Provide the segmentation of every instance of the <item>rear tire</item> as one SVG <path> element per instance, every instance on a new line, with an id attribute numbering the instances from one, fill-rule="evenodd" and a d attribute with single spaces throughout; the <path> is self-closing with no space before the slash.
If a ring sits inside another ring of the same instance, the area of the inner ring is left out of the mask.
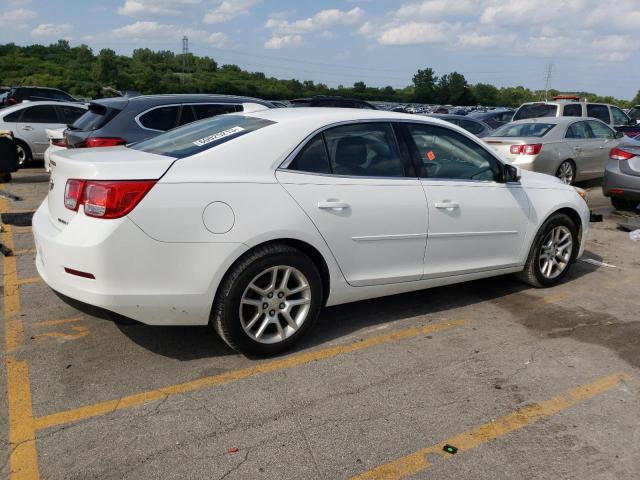
<path id="1" fill-rule="evenodd" d="M 635 201 L 618 197 L 611 197 L 611 202 L 614 208 L 618 210 L 635 210 L 638 206 L 640 202 Z"/>
<path id="2" fill-rule="evenodd" d="M 292 347 L 315 323 L 323 303 L 323 285 L 318 269 L 311 259 L 300 251 L 287 245 L 273 244 L 257 248 L 231 268 L 222 281 L 213 305 L 211 321 L 213 327 L 222 339 L 233 349 L 244 354 L 262 356 L 275 355 Z"/>
<path id="3" fill-rule="evenodd" d="M 556 172 L 555 176 L 561 180 L 568 185 L 572 185 L 575 180 L 576 174 L 576 168 L 574 163 L 570 160 L 566 160 L 561 163 Z"/>
<path id="4" fill-rule="evenodd" d="M 578 228 L 566 214 L 556 213 L 547 220 L 538 231 L 531 248 L 524 270 L 515 275 L 518 279 L 536 288 L 546 288 L 556 285 L 562 280 L 569 270 L 571 265 L 575 260 L 579 249 Z"/>
<path id="5" fill-rule="evenodd" d="M 20 140 L 15 140 L 17 153 L 18 157 L 18 164 L 20 167 L 25 166 L 33 160 L 32 154 L 30 149 L 27 144 Z"/>

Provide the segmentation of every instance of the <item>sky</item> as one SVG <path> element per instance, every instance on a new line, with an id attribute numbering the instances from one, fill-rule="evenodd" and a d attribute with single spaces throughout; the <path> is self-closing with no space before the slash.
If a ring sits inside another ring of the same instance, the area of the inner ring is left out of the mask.
<path id="1" fill-rule="evenodd" d="M 484 82 L 500 86 L 522 85 L 534 89 L 545 88 L 547 72 L 551 67 L 550 87 L 563 91 L 588 91 L 630 100 L 640 88 L 640 54 L 637 47 L 640 39 L 640 0 L 419 0 L 415 1 L 365 0 L 123 0 L 0 0 L 0 43 L 48 44 L 64 37 L 73 45 L 85 43 L 97 52 L 104 47 L 126 55 L 140 47 L 181 52 L 183 35 L 188 36 L 191 53 L 213 57 L 219 64 L 234 63 L 245 69 L 279 77 L 322 82 L 330 86 L 349 85 L 362 80 L 368 85 L 403 87 L 410 84 L 416 69 L 430 67 L 439 75 L 454 71 L 464 74 L 470 83 Z"/>

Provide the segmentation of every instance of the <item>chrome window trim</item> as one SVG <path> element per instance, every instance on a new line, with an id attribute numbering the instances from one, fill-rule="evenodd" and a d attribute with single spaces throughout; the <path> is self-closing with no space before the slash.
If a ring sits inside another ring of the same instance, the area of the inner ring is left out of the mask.
<path id="1" fill-rule="evenodd" d="M 243 103 L 223 103 L 201 102 L 187 102 L 185 103 L 180 103 L 157 105 L 149 108 L 141 112 L 133 118 L 134 120 L 139 127 L 144 130 L 158 132 L 163 133 L 169 130 L 161 130 L 149 128 L 144 126 L 140 121 L 140 117 L 151 111 L 159 108 L 172 107 L 177 107 L 199 105 L 221 105 L 219 106 L 230 105 L 239 106 L 243 109 L 234 113 L 238 113 L 244 111 Z M 171 128 L 176 128 L 175 126 Z M 233 113 L 235 112 L 228 112 Z"/>

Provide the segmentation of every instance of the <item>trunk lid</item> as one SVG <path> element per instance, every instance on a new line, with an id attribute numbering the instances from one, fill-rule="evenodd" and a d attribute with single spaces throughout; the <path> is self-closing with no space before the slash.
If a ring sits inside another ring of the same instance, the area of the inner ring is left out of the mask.
<path id="1" fill-rule="evenodd" d="M 510 149 L 512 145 L 520 145 L 541 143 L 539 138 L 524 138 L 502 137 L 486 137 L 484 139 L 485 143 L 503 159 L 509 162 L 513 162 L 519 155 L 510 153 Z"/>
<path id="2" fill-rule="evenodd" d="M 64 204 L 64 197 L 67 180 L 71 178 L 87 180 L 136 180 L 159 179 L 171 166 L 175 158 L 138 151 L 123 147 L 100 148 L 73 150 L 60 150 L 51 154 L 51 176 L 47 201 L 52 224 L 61 230 L 73 219 L 77 212 L 67 209 Z"/>

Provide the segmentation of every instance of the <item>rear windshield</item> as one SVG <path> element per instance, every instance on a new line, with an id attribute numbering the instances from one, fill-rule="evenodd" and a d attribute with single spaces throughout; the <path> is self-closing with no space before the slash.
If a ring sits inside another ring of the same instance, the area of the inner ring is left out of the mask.
<path id="1" fill-rule="evenodd" d="M 557 125 L 546 123 L 523 123 L 521 124 L 508 124 L 501 127 L 492 133 L 492 136 L 497 137 L 543 137 Z"/>
<path id="2" fill-rule="evenodd" d="M 78 118 L 71 126 L 71 130 L 88 131 L 93 131 L 101 128 L 107 124 L 111 119 L 117 115 L 120 111 L 119 109 L 112 108 L 96 103 L 91 103 L 87 112 Z"/>
<path id="3" fill-rule="evenodd" d="M 241 136 L 275 123 L 276 122 L 258 118 L 234 115 L 225 115 L 206 119 L 182 126 L 160 135 L 133 145 L 129 148 L 146 152 L 178 158 L 184 158 L 201 152 Z"/>
<path id="4" fill-rule="evenodd" d="M 537 103 L 535 104 L 530 104 L 522 105 L 518 110 L 514 116 L 513 121 L 532 118 L 547 117 L 553 117 L 557 116 L 558 109 L 557 105 L 541 103 Z"/>

